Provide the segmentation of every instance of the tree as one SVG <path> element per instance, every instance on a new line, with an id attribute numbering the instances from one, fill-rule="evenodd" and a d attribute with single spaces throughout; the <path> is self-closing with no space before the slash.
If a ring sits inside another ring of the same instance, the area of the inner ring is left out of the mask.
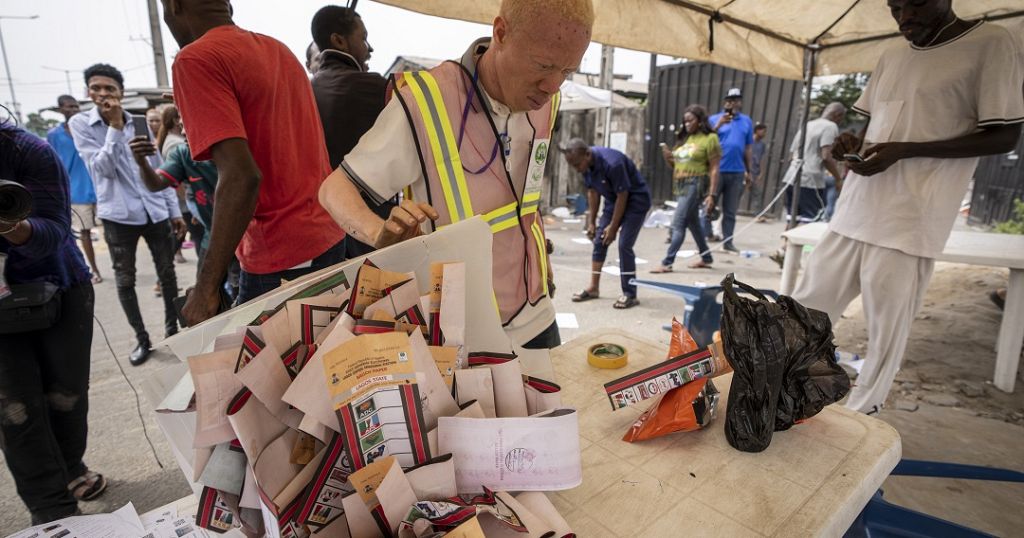
<path id="1" fill-rule="evenodd" d="M 849 125 L 862 121 L 862 117 L 852 110 L 852 106 L 860 96 L 868 80 L 868 73 L 845 74 L 835 83 L 819 87 L 811 100 L 811 117 L 818 117 L 826 105 L 832 102 L 840 102 L 847 108 L 844 125 Z"/>
<path id="2" fill-rule="evenodd" d="M 25 129 L 43 138 L 45 138 L 48 131 L 60 123 L 59 121 L 52 119 L 44 118 L 41 114 L 33 112 L 28 114 L 28 118 L 24 126 Z"/>

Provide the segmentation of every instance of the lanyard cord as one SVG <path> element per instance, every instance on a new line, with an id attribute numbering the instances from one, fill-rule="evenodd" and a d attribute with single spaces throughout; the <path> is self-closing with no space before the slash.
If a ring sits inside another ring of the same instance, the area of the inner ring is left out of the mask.
<path id="1" fill-rule="evenodd" d="M 469 112 L 475 93 L 474 89 L 478 81 L 479 69 L 477 68 L 474 72 L 472 80 L 472 85 L 467 92 L 467 100 L 462 115 L 459 134 L 457 144 L 457 149 L 461 151 L 461 145 L 464 137 L 466 124 Z M 507 123 L 506 128 L 495 141 L 489 160 L 480 169 L 473 171 L 469 170 L 463 164 L 463 170 L 473 175 L 477 175 L 483 172 L 491 166 L 496 158 L 499 147 L 502 141 L 507 139 Z M 506 149 L 505 153 L 507 157 L 510 152 L 510 144 L 506 144 Z"/>

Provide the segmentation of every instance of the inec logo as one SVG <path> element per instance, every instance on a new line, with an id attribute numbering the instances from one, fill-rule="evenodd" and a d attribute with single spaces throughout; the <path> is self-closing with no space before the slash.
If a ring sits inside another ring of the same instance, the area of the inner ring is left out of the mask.
<path id="1" fill-rule="evenodd" d="M 546 160 L 547 155 L 548 151 L 548 146 L 546 142 L 541 142 L 537 147 L 535 153 L 535 161 L 538 165 L 543 164 Z"/>

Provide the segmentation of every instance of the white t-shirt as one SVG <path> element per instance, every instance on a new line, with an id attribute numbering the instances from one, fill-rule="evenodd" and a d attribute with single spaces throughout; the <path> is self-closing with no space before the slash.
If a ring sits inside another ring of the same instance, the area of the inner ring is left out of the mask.
<path id="1" fill-rule="evenodd" d="M 821 156 L 821 148 L 832 145 L 839 133 L 837 124 L 825 118 L 818 118 L 807 123 L 807 135 L 805 142 L 801 184 L 801 188 L 825 189 L 825 176 L 828 172 L 824 167 L 824 162 Z M 792 154 L 796 155 L 800 139 L 799 131 L 792 144 L 790 150 Z M 795 172 L 786 176 L 787 183 L 791 183 L 795 176 Z"/>
<path id="2" fill-rule="evenodd" d="M 412 129 L 399 99 L 396 95 L 388 102 L 372 128 L 363 135 L 356 146 L 344 159 L 342 167 L 360 188 L 379 203 L 392 197 L 410 184 L 414 200 L 427 200 L 426 183 L 420 163 Z M 519 161 L 513 156 L 518 152 L 529 152 L 534 132 L 525 112 L 513 112 L 505 105 L 489 97 L 480 84 L 480 88 L 498 132 L 507 132 L 510 140 L 510 163 Z M 556 320 L 553 305 L 548 297 L 543 297 L 535 306 L 528 304 L 504 327 L 506 332 L 514 343 L 521 346 L 550 326 Z M 491 40 L 484 38 L 473 43 L 460 61 L 471 73 L 475 72 L 477 59 L 486 49 Z M 521 196 L 525 188 L 526 172 L 513 169 L 511 175 L 515 191 Z M 483 141 L 465 140 L 464 144 L 478 143 L 488 147 L 494 143 L 493 139 Z M 432 230 L 427 222 L 422 228 L 426 234 Z"/>
<path id="3" fill-rule="evenodd" d="M 964 136 L 986 127 L 1024 122 L 1024 74 L 1020 46 L 1005 27 L 989 23 L 979 23 L 956 38 L 930 48 L 903 44 L 883 53 L 862 95 L 853 108 L 870 116 L 864 146 L 885 142 L 923 142 L 947 140 Z M 884 172 L 870 177 L 849 174 L 829 227 L 838 234 L 871 244 L 894 249 L 916 256 L 934 258 L 943 250 L 967 187 L 979 160 L 975 157 L 954 159 L 918 158 L 900 160 Z"/>

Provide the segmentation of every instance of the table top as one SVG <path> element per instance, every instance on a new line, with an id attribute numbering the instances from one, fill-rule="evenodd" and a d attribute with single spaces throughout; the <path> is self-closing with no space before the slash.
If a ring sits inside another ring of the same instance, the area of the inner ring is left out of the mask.
<path id="1" fill-rule="evenodd" d="M 600 329 L 576 338 L 553 351 L 551 357 L 563 395 L 563 403 L 578 408 L 584 480 L 576 489 L 547 494 L 578 536 L 671 536 L 680 534 L 710 536 L 839 536 L 847 529 L 902 456 L 899 434 L 885 422 L 834 405 L 787 432 L 776 432 L 768 449 L 758 454 L 743 453 L 728 445 L 723 431 L 731 374 L 714 379 L 721 394 L 718 414 L 710 426 L 702 431 L 674 434 L 637 443 L 620 441 L 627 428 L 650 404 L 613 411 L 603 391 L 603 383 L 664 360 L 667 347 L 617 329 Z M 587 348 L 597 342 L 611 342 L 627 347 L 630 364 L 618 370 L 600 370 L 586 363 Z"/>
<path id="2" fill-rule="evenodd" d="M 961 231 L 952 231 L 943 251 L 936 259 L 940 261 L 1017 269 L 1024 269 L 1024 235 Z M 810 223 L 785 232 L 781 235 L 799 245 L 816 245 L 828 230 L 828 223 Z"/>

